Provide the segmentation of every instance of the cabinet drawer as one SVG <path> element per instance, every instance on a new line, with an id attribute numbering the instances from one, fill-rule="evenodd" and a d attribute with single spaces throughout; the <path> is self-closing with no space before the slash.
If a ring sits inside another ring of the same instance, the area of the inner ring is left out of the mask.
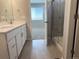
<path id="1" fill-rule="evenodd" d="M 12 39 L 11 38 L 15 36 L 16 36 L 19 31 L 19 27 L 18 29 L 12 30 L 11 32 L 7 33 L 7 40 L 9 43 Z"/>

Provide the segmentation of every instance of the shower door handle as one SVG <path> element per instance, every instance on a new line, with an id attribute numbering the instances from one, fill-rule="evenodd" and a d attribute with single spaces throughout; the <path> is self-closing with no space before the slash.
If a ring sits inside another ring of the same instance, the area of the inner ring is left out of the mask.
<path id="1" fill-rule="evenodd" d="M 56 0 L 52 0 L 51 3 L 52 3 Z"/>
<path id="2" fill-rule="evenodd" d="M 48 23 L 48 21 L 44 21 L 44 23 Z"/>
<path id="3" fill-rule="evenodd" d="M 55 0 L 52 0 L 53 3 Z"/>

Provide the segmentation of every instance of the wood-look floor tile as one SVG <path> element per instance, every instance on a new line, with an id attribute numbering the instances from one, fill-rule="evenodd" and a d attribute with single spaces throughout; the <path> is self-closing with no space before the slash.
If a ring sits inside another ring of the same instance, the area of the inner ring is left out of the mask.
<path id="1" fill-rule="evenodd" d="M 50 45 L 52 46 L 47 46 L 47 44 L 46 40 L 35 40 L 31 41 L 28 41 L 25 45 L 21 54 L 21 55 L 19 59 L 50 59 L 61 58 L 62 54 L 56 46 L 55 44 Z"/>

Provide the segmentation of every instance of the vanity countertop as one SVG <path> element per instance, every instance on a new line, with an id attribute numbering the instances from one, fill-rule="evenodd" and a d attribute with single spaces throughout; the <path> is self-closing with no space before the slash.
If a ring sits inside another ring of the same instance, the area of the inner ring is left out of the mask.
<path id="1" fill-rule="evenodd" d="M 8 24 L 0 26 L 0 34 L 6 33 L 15 29 L 21 26 L 26 24 L 26 22 L 24 21 L 17 21 L 12 24 Z"/>

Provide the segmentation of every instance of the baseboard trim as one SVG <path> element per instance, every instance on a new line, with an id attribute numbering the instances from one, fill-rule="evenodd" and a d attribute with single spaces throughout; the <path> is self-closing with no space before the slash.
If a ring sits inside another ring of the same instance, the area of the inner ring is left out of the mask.
<path id="1" fill-rule="evenodd" d="M 57 41 L 56 44 L 60 51 L 63 52 L 63 48 Z"/>

